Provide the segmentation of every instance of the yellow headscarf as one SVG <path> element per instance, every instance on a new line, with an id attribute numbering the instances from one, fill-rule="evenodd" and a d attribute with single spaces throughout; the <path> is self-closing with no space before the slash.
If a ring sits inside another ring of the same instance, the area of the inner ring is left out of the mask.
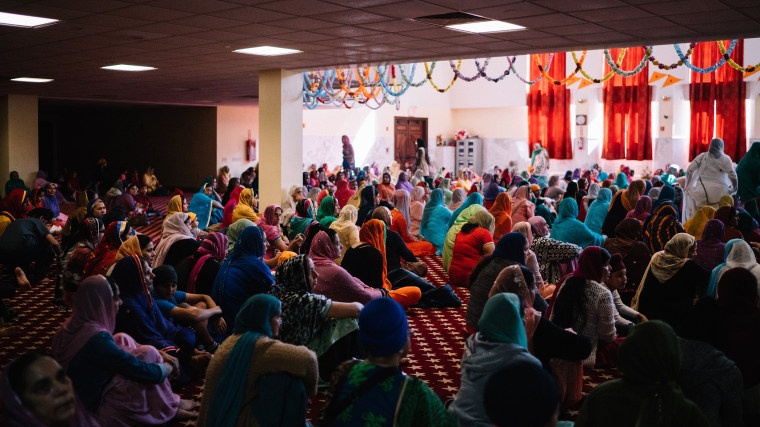
<path id="1" fill-rule="evenodd" d="M 701 239 L 702 233 L 707 222 L 715 217 L 716 210 L 710 206 L 704 206 L 698 210 L 695 215 L 684 224 L 684 230 L 689 234 L 693 236 L 697 239 Z"/>
<path id="2" fill-rule="evenodd" d="M 183 212 L 183 207 L 182 196 L 176 195 L 170 200 L 167 206 L 167 214 L 166 219 L 174 213 Z"/>
<path id="3" fill-rule="evenodd" d="M 115 257 L 115 261 L 119 261 L 123 258 L 134 255 L 138 257 L 142 257 L 142 249 L 137 236 L 132 236 L 125 241 L 119 248 L 117 253 Z"/>
<path id="4" fill-rule="evenodd" d="M 254 222 L 260 219 L 260 215 L 254 211 L 253 190 L 247 187 L 246 189 L 242 190 L 239 197 L 239 202 L 233 211 L 231 223 L 233 223 L 241 219 L 246 218 Z"/>
<path id="5" fill-rule="evenodd" d="M 720 198 L 718 203 L 719 207 L 726 206 L 734 206 L 734 200 L 732 196 L 728 195 L 724 195 Z"/>

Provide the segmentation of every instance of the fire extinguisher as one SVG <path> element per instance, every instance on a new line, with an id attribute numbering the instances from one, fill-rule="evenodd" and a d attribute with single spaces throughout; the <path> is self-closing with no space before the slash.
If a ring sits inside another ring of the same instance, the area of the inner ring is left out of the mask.
<path id="1" fill-rule="evenodd" d="M 579 138 L 578 136 L 578 149 L 581 150 L 583 149 L 584 143 L 584 137 L 580 136 Z"/>
<path id="2" fill-rule="evenodd" d="M 256 161 L 256 141 L 251 139 L 251 131 L 249 128 L 248 134 L 248 138 L 246 141 L 246 160 L 250 162 L 252 161 Z"/>

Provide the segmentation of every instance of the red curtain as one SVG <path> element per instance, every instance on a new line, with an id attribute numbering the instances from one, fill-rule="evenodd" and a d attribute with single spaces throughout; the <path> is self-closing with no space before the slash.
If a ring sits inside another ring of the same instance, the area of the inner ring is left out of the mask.
<path id="1" fill-rule="evenodd" d="M 643 68 L 641 72 L 631 77 L 623 77 L 617 74 L 609 80 L 604 83 L 603 93 L 604 111 L 604 137 L 602 157 L 606 159 L 652 160 L 651 111 L 651 103 L 652 91 L 648 83 L 648 65 Z M 638 66 L 644 54 L 642 47 L 628 49 L 621 65 L 621 69 L 629 71 Z M 610 54 L 616 62 L 621 49 L 611 49 Z M 610 72 L 610 66 L 605 64 L 605 74 Z"/>
<path id="2" fill-rule="evenodd" d="M 547 150 L 551 159 L 572 159 L 572 144 L 570 132 L 570 91 L 563 85 L 550 84 L 547 79 L 542 78 L 539 82 L 529 87 L 529 91 L 527 96 L 529 136 L 529 153 L 533 153 L 533 143 L 540 142 Z M 554 80 L 560 80 L 566 77 L 566 62 L 565 53 L 555 53 L 548 73 Z M 541 75 L 536 66 L 533 56 L 529 55 L 531 61 L 530 68 L 530 79 L 534 80 Z M 540 59 L 542 64 L 546 66 L 549 59 L 549 54 L 541 54 Z"/>
<path id="3" fill-rule="evenodd" d="M 691 123 L 690 134 L 690 161 L 699 154 L 708 150 L 710 140 L 715 136 L 724 140 L 725 145 L 724 152 L 737 162 L 746 153 L 746 126 L 744 97 L 745 93 L 745 86 L 742 73 L 725 64 L 712 73 L 703 74 L 692 71 L 690 87 Z M 711 67 L 721 56 L 717 43 L 711 42 L 698 43 L 694 50 L 691 59 L 693 64 L 701 68 Z M 736 63 L 743 64 L 743 40 L 739 40 L 731 56 Z M 730 41 L 726 40 L 723 44 L 728 48 Z"/>

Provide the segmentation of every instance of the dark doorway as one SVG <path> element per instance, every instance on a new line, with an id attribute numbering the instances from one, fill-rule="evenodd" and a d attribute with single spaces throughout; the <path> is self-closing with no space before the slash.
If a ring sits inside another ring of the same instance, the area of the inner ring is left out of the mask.
<path id="1" fill-rule="evenodd" d="M 427 118 L 403 117 L 394 117 L 394 140 L 395 160 L 404 168 L 410 167 L 414 165 L 416 157 L 417 143 L 417 139 L 422 139 L 424 142 L 424 147 L 427 151 L 427 139 L 428 125 Z"/>

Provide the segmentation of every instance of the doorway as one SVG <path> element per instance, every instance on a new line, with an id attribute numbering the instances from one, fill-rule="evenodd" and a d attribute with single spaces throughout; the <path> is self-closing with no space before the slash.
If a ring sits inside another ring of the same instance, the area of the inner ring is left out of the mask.
<path id="1" fill-rule="evenodd" d="M 407 168 L 413 166 L 416 159 L 417 139 L 423 139 L 423 147 L 427 150 L 428 118 L 404 117 L 394 117 L 394 144 L 395 160 L 400 164 L 402 168 Z"/>

